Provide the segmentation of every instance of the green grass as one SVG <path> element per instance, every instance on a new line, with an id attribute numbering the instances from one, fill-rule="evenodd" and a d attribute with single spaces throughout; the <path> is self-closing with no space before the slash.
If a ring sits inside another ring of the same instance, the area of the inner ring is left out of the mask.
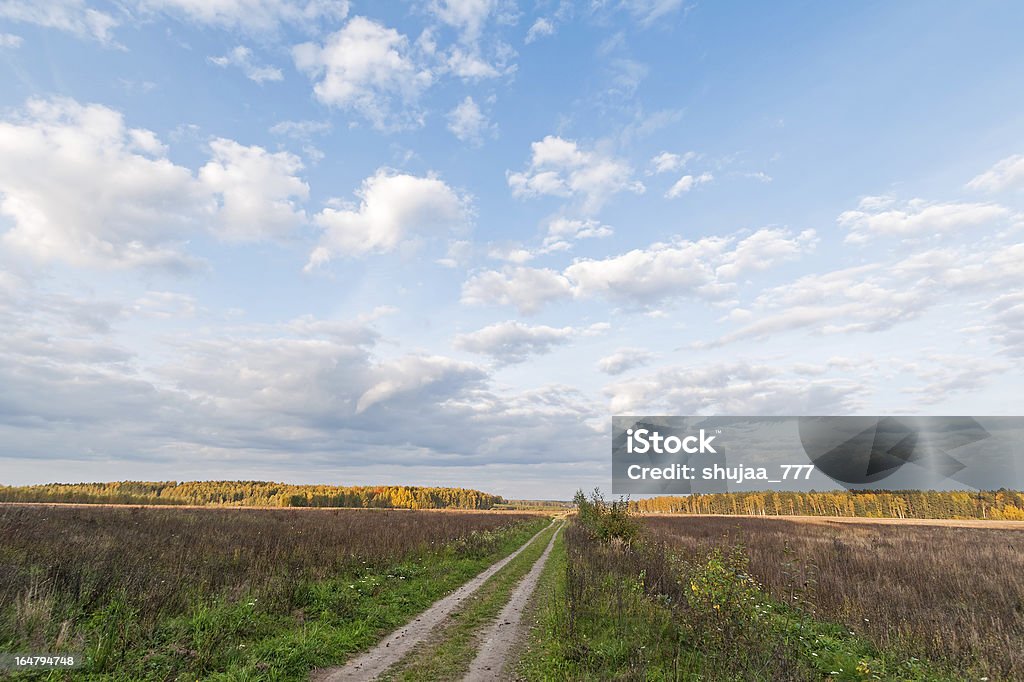
<path id="1" fill-rule="evenodd" d="M 550 541 L 552 534 L 557 532 L 557 526 L 553 526 L 538 537 L 521 553 L 487 581 L 452 614 L 448 625 L 411 653 L 394 669 L 389 671 L 382 679 L 409 682 L 451 680 L 462 679 L 477 652 L 479 634 L 495 620 L 518 584 L 539 558 Z"/>
<path id="2" fill-rule="evenodd" d="M 222 681 L 275 680 L 307 680 L 310 669 L 340 664 L 359 651 L 367 649 L 388 632 L 395 629 L 500 558 L 515 550 L 550 522 L 548 518 L 539 517 L 503 532 L 485 552 L 463 553 L 457 542 L 382 568 L 354 570 L 324 580 L 301 581 L 289 586 L 299 607 L 287 614 L 261 602 L 259 595 L 243 595 L 236 599 L 199 600 L 184 614 L 161 621 L 141 644 L 138 640 L 137 614 L 125 599 L 112 601 L 81 625 L 79 635 L 87 644 L 88 668 L 70 673 L 21 673 L 11 679 L 162 680 L 217 680 Z"/>

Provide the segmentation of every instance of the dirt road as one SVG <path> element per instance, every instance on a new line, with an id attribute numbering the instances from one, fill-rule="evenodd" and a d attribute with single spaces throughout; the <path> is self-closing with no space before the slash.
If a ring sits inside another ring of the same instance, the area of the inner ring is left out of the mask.
<path id="1" fill-rule="evenodd" d="M 549 526 L 539 532 L 515 551 L 494 564 L 450 594 L 439 600 L 409 623 L 392 633 L 370 650 L 353 659 L 343 666 L 315 671 L 311 676 L 312 682 L 355 682 L 373 680 L 397 663 L 419 643 L 444 622 L 451 612 L 478 589 L 491 577 L 517 556 L 541 534 L 548 530 Z"/>
<path id="2" fill-rule="evenodd" d="M 523 613 L 536 587 L 561 527 L 558 527 L 544 551 L 529 572 L 518 585 L 507 603 L 494 622 L 483 634 L 481 646 L 464 679 L 468 682 L 511 679 L 506 668 L 513 662 L 508 659 L 509 652 L 513 650 L 524 634 Z"/>

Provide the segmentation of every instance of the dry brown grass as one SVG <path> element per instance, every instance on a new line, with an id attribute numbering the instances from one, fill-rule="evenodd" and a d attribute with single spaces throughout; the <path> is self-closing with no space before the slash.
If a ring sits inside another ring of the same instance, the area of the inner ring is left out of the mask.
<path id="1" fill-rule="evenodd" d="M 152 508 L 83 505 L 5 505 L 0 508 L 0 605 L 16 605 L 15 619 L 26 635 L 55 605 L 71 614 L 91 613 L 123 593 L 138 609 L 142 622 L 161 614 L 182 612 L 197 596 L 235 596 L 256 591 L 287 609 L 295 597 L 291 592 L 304 581 L 323 579 L 356 566 L 383 566 L 409 555 L 453 542 L 469 545 L 485 541 L 477 531 L 491 531 L 531 517 L 523 514 L 414 511 L 401 510 L 299 509 L 272 510 Z"/>
<path id="2" fill-rule="evenodd" d="M 870 637 L 877 644 L 946 663 L 965 674 L 1008 680 L 1024 680 L 1024 533 L 1012 529 L 965 527 L 963 522 L 912 524 L 846 522 L 724 517 L 648 517 L 643 520 L 657 538 L 688 553 L 702 553 L 713 547 L 743 546 L 749 556 L 751 573 L 778 599 L 808 601 L 818 617 L 846 623 L 852 630 Z"/>

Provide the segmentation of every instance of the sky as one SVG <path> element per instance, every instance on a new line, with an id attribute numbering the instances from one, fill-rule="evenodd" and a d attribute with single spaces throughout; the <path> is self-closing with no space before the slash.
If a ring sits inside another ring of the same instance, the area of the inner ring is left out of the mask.
<path id="1" fill-rule="evenodd" d="M 776 2 L 420 0 L 402 3 L 331 0 L 0 0 L 0 484 L 61 481 L 237 479 L 340 484 L 417 484 L 473 487 L 515 498 L 569 498 L 577 488 L 610 487 L 611 415 L 1021 415 L 1024 339 L 1024 57 L 1019 38 L 1024 6 L 1015 2 Z"/>

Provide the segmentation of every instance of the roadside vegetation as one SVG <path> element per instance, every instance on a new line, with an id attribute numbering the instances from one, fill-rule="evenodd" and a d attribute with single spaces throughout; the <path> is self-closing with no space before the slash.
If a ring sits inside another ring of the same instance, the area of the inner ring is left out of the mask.
<path id="1" fill-rule="evenodd" d="M 629 502 L 606 502 L 597 491 L 591 497 L 577 496 L 579 512 L 554 549 L 537 594 L 530 641 L 517 672 L 527 680 L 633 679 L 638 680 L 1020 680 L 1021 577 L 1024 566 L 1024 532 L 891 526 L 863 529 L 756 519 L 632 517 Z M 978 570 L 978 562 L 1003 562 L 988 569 Z"/>
<path id="2" fill-rule="evenodd" d="M 312 668 L 341 663 L 526 541 L 550 521 L 538 514 L 330 510 L 231 510 L 17 506 L 0 506 L 0 650 L 11 652 L 76 652 L 89 657 L 85 671 L 51 674 L 47 679 L 70 679 L 88 671 L 90 680 L 305 680 Z"/>

